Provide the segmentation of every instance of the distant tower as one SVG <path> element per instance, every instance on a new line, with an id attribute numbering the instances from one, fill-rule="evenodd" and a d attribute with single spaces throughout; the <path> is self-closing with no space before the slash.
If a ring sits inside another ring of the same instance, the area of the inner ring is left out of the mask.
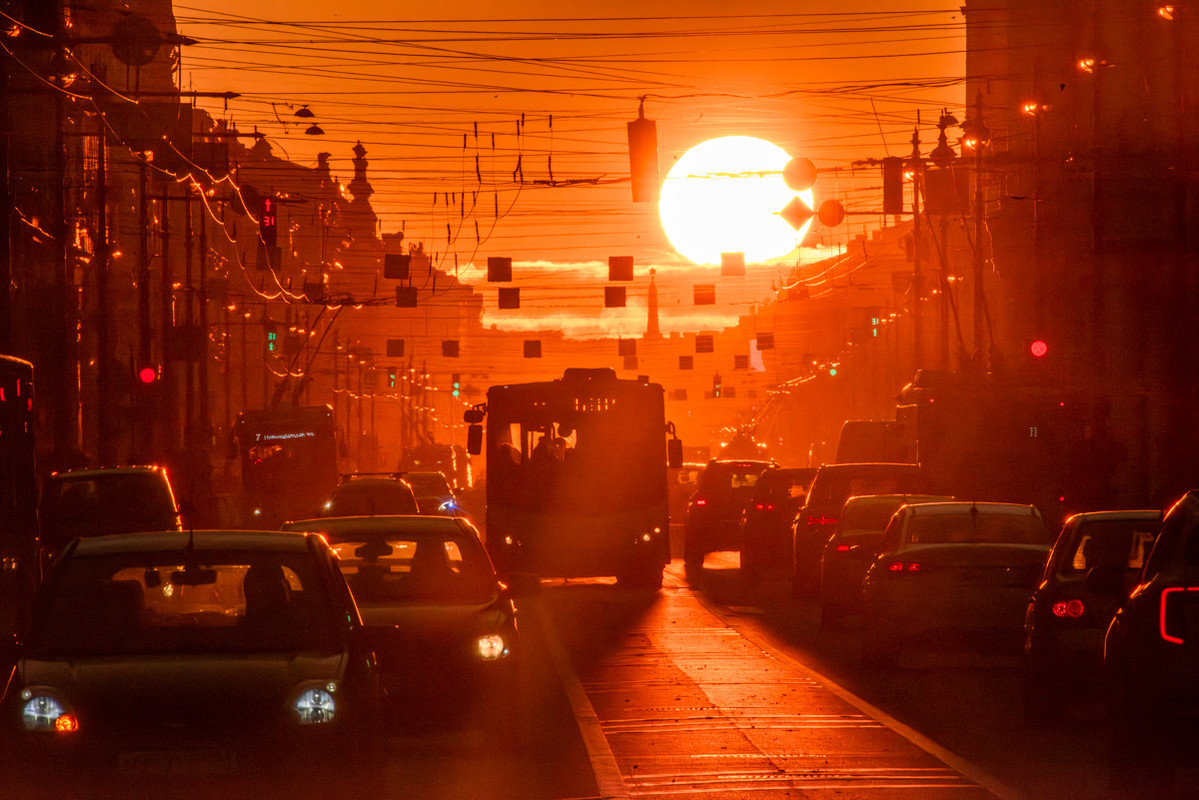
<path id="1" fill-rule="evenodd" d="M 651 267 L 650 272 L 651 279 L 648 291 L 647 309 L 648 313 L 647 326 L 645 338 L 661 338 L 661 333 L 659 325 L 659 316 L 658 295 L 654 277 L 656 270 Z"/>

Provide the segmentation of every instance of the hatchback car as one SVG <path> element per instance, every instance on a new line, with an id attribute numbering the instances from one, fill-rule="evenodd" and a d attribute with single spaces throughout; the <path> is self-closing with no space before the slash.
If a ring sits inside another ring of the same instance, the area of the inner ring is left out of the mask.
<path id="1" fill-rule="evenodd" d="M 1199 707 L 1199 491 L 1186 492 L 1166 513 L 1137 585 L 1123 598 L 1123 570 L 1116 567 L 1092 570 L 1087 579 L 1088 590 L 1121 601 L 1105 634 L 1102 668 L 1104 692 L 1113 712 L 1123 721 L 1141 721 L 1179 714 L 1193 715 Z"/>
<path id="2" fill-rule="evenodd" d="M 262 779 L 272 794 L 292 786 L 336 786 L 359 775 L 379 697 L 373 659 L 364 641 L 362 622 L 330 549 L 320 536 L 278 532 L 196 531 L 122 534 L 75 540 L 67 545 L 37 594 L 30 631 L 20 644 L 17 663 L 0 703 L 0 721 L 12 746 L 8 776 L 46 783 L 61 796 L 89 795 L 98 787 L 162 789 L 164 780 L 182 780 L 199 795 L 235 796 L 245 775 Z"/>
<path id="3" fill-rule="evenodd" d="M 786 571 L 790 556 L 790 527 L 798 509 L 806 499 L 807 492 L 816 471 L 816 467 L 788 468 L 771 466 L 762 473 L 753 489 L 744 510 L 741 525 L 741 568 L 744 573 L 755 575 L 770 571 Z"/>
<path id="4" fill-rule="evenodd" d="M 743 511 L 760 476 L 773 462 L 761 460 L 721 460 L 713 459 L 706 464 L 697 477 L 697 487 L 689 502 L 683 545 L 685 567 L 692 569 L 702 568 L 705 554 L 709 552 L 741 549 L 740 528 Z"/>
<path id="5" fill-rule="evenodd" d="M 463 518 L 411 515 L 317 519 L 286 524 L 288 530 L 319 533 L 330 542 L 359 607 L 378 658 L 384 690 L 408 718 L 407 722 L 479 712 L 496 716 L 508 713 L 517 685 L 517 666 L 520 652 L 515 604 L 509 591 L 497 577 L 476 529 Z"/>
<path id="6" fill-rule="evenodd" d="M 847 616 L 860 611 L 862 582 L 868 568 L 876 557 L 885 528 L 895 512 L 905 504 L 946 501 L 954 498 L 938 495 L 885 494 L 850 497 L 841 510 L 833 533 L 826 543 L 821 558 L 821 578 L 820 582 L 821 622 L 823 627 L 834 627 Z"/>
<path id="7" fill-rule="evenodd" d="M 1135 586 L 1161 525 L 1162 511 L 1154 509 L 1085 512 L 1068 517 L 1053 548 L 1040 583 L 1029 600 L 1025 618 L 1023 660 L 1025 712 L 1032 718 L 1055 716 L 1067 702 L 1095 689 L 1102 657 L 1103 640 L 1119 601 Z M 1121 585 L 1117 596 L 1095 594 L 1086 584 L 1087 573 L 1096 570 L 1117 570 Z"/>
<path id="8" fill-rule="evenodd" d="M 173 488 L 166 469 L 158 466 L 117 466 L 56 472 L 43 480 L 39 505 L 39 542 L 44 570 L 57 553 L 73 538 L 132 532 L 180 530 L 182 526 Z"/>
<path id="9" fill-rule="evenodd" d="M 322 516 L 338 517 L 345 516 L 411 514 L 419 513 L 418 501 L 411 485 L 396 475 L 357 474 L 344 477 L 321 509 Z"/>
<path id="10" fill-rule="evenodd" d="M 797 513 L 791 527 L 792 545 L 792 593 L 796 596 L 814 596 L 819 588 L 821 558 L 825 544 L 835 529 L 839 514 L 845 503 L 852 496 L 874 494 L 920 493 L 925 491 L 925 481 L 919 464 L 905 463 L 863 462 L 828 464 L 822 465 L 814 476 L 805 501 Z"/>
<path id="11" fill-rule="evenodd" d="M 865 632 L 863 653 L 868 660 L 891 661 L 908 642 L 932 643 L 932 637 L 949 633 L 984 638 L 981 644 L 1018 646 L 1027 600 L 1045 567 L 1053 536 L 1036 507 L 1010 503 L 955 501 L 902 506 L 890 520 L 879 546 L 879 555 L 868 569 L 863 584 Z"/>

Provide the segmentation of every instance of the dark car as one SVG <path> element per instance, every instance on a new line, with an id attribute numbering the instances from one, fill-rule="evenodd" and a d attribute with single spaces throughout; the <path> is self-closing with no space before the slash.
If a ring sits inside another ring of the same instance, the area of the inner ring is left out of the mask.
<path id="1" fill-rule="evenodd" d="M 773 462 L 762 460 L 714 460 L 708 462 L 697 477 L 697 487 L 689 502 L 683 548 L 685 566 L 690 569 L 702 568 L 705 553 L 726 550 L 741 550 L 740 529 L 743 511 L 760 476 Z"/>
<path id="2" fill-rule="evenodd" d="M 1018 649 L 1025 605 L 1047 562 L 1053 535 L 1035 506 L 998 502 L 950 501 L 904 505 L 891 517 L 862 585 L 864 623 L 863 655 L 868 661 L 893 661 L 908 644 L 924 645 L 958 641 L 977 649 Z"/>
<path id="3" fill-rule="evenodd" d="M 821 556 L 826 542 L 834 531 L 842 508 L 849 497 L 861 495 L 924 493 L 926 482 L 919 465 L 909 463 L 863 462 L 828 464 L 822 465 L 814 476 L 804 504 L 799 510 L 792 524 L 792 593 L 796 596 L 814 596 L 819 589 Z"/>
<path id="4" fill-rule="evenodd" d="M 336 786 L 366 773 L 361 768 L 379 698 L 377 678 L 358 612 L 329 547 L 320 536 L 280 532 L 198 531 L 124 534 L 74 540 L 64 550 L 37 594 L 31 627 L 19 646 L 17 663 L 0 704 L 0 720 L 18 773 L 9 765 L 2 774 L 47 785 L 0 787 L 19 797 L 28 788 L 48 789 L 59 796 L 92 796 L 99 786 L 113 789 L 112 798 L 164 787 L 163 781 L 183 780 L 195 796 L 235 796 L 242 780 L 261 780 L 271 796 L 295 787 Z"/>
<path id="5" fill-rule="evenodd" d="M 744 509 L 741 527 L 741 568 L 745 574 L 756 575 L 773 571 L 786 572 L 790 559 L 790 526 L 798 509 L 805 501 L 808 489 L 817 470 L 813 467 L 791 468 L 771 466 L 762 473 L 752 491 Z"/>
<path id="6" fill-rule="evenodd" d="M 1161 525 L 1162 511 L 1154 509 L 1085 512 L 1067 518 L 1050 555 L 1041 582 L 1029 600 L 1024 629 L 1024 700 L 1026 713 L 1032 718 L 1054 717 L 1068 701 L 1095 691 L 1102 657 L 1103 640 L 1120 599 L 1136 584 Z M 1086 574 L 1094 570 L 1118 570 L 1122 584 L 1118 596 L 1094 594 L 1086 585 Z"/>
<path id="7" fill-rule="evenodd" d="M 464 513 L 457 503 L 454 492 L 446 476 L 440 472 L 406 472 L 403 477 L 413 488 L 421 514 L 436 514 L 454 516 Z"/>
<path id="8" fill-rule="evenodd" d="M 515 604 L 509 591 L 498 579 L 476 529 L 465 519 L 445 516 L 415 515 L 319 519 L 288 523 L 285 529 L 318 533 L 330 541 L 365 622 L 379 662 L 384 689 L 410 723 L 462 717 L 463 713 L 504 725 L 516 692 L 520 648 Z"/>
<path id="9" fill-rule="evenodd" d="M 1186 714 L 1192 718 L 1199 705 L 1199 491 L 1193 490 L 1185 494 L 1166 513 L 1137 585 L 1123 598 L 1123 570 L 1115 566 L 1092 570 L 1087 578 L 1088 589 L 1101 595 L 1121 600 L 1105 635 L 1102 674 L 1106 699 L 1120 722 L 1139 722 Z"/>
<path id="10" fill-rule="evenodd" d="M 860 610 L 862 581 L 870 565 L 876 558 L 884 530 L 894 513 L 904 505 L 925 502 L 946 501 L 954 498 L 938 495 L 887 494 L 855 496 L 848 499 L 840 512 L 833 533 L 825 544 L 821 558 L 820 597 L 822 627 L 837 627 L 843 618 Z"/>
<path id="11" fill-rule="evenodd" d="M 377 515 L 418 514 L 419 510 L 418 500 L 411 485 L 397 475 L 371 475 L 357 474 L 344 477 L 321 509 L 321 515 L 331 517 Z"/>
<path id="12" fill-rule="evenodd" d="M 39 505 L 39 541 L 43 570 L 72 538 L 131 532 L 180 530 L 182 526 L 173 488 L 166 469 L 159 466 L 115 466 L 55 472 L 43 480 Z"/>

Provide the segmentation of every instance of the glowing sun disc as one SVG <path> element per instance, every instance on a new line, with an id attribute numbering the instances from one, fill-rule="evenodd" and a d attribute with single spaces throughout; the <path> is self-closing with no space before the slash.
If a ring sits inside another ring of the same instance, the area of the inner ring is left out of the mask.
<path id="1" fill-rule="evenodd" d="M 782 172 L 790 157 L 782 148 L 759 138 L 743 136 L 729 136 L 706 141 L 694 147 L 678 160 L 668 174 L 661 189 L 659 215 L 665 232 L 675 250 L 696 264 L 718 264 L 723 252 L 743 252 L 747 263 L 766 261 L 787 255 L 796 248 L 809 223 L 797 232 L 778 213 L 798 194 L 786 186 Z M 799 194 L 811 207 L 813 194 L 806 190 Z"/>

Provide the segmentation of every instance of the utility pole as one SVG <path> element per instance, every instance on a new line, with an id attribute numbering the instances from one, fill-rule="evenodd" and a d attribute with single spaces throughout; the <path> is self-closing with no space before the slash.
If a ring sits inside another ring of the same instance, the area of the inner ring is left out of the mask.
<path id="1" fill-rule="evenodd" d="M 922 264 L 922 252 L 923 248 L 921 222 L 920 194 L 923 178 L 924 165 L 920 152 L 919 130 L 917 125 L 911 138 L 912 150 L 907 166 L 907 171 L 911 174 L 913 223 L 912 231 L 913 243 L 913 299 L 912 314 L 915 367 L 919 369 L 924 365 L 922 312 L 921 303 L 924 282 Z"/>
<path id="2" fill-rule="evenodd" d="M 983 151 L 991 136 L 983 121 L 982 94 L 978 91 L 974 107 L 974 116 L 962 125 L 966 135 L 966 144 L 974 148 L 975 174 L 975 214 L 973 264 L 973 341 L 976 357 L 984 369 L 990 367 L 990 357 L 986 341 L 986 310 L 984 280 L 986 259 L 984 246 L 985 224 L 985 201 L 983 185 Z"/>
<path id="3" fill-rule="evenodd" d="M 115 464 L 115 437 L 114 424 L 116 415 L 112 413 L 113 390 L 109 317 L 110 298 L 109 293 L 110 250 L 107 210 L 107 176 L 105 127 L 102 119 L 97 118 L 97 145 L 96 202 L 97 206 L 95 256 L 97 296 L 96 303 L 98 416 L 97 421 L 97 457 L 100 464 Z"/>

